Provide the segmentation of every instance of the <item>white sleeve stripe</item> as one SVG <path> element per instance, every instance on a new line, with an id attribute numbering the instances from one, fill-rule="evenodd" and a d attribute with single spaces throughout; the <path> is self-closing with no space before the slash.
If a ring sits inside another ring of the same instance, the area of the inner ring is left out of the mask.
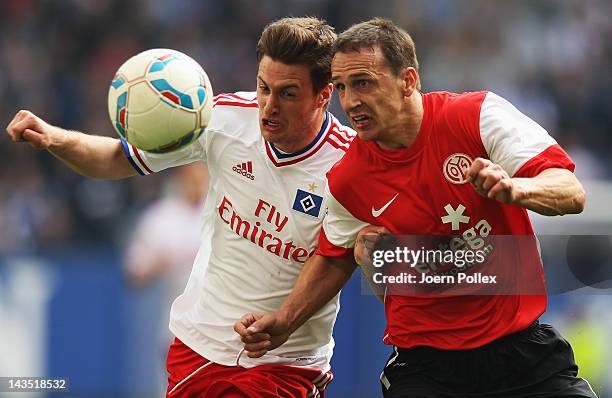
<path id="1" fill-rule="evenodd" d="M 340 203 L 334 198 L 328 186 L 326 188 L 326 196 L 328 209 L 328 213 L 323 222 L 323 228 L 326 236 L 329 242 L 338 247 L 347 248 L 353 248 L 355 245 L 355 241 L 358 233 L 361 229 L 369 224 L 356 218 Z"/>
<path id="2" fill-rule="evenodd" d="M 237 96 L 233 96 L 222 94 L 220 94 L 213 99 L 213 103 L 216 103 L 220 101 L 228 101 L 240 103 L 245 104 L 250 104 L 255 103 L 258 101 L 256 99 L 248 100 Z"/>
<path id="3" fill-rule="evenodd" d="M 138 152 L 138 149 L 133 146 L 134 145 L 128 144 L 128 147 L 130 152 L 131 158 L 136 165 L 140 168 L 144 175 L 152 174 L 152 170 L 144 163 L 144 161 Z"/>
<path id="4" fill-rule="evenodd" d="M 340 135 L 349 142 L 350 142 L 355 138 L 356 134 L 354 131 L 349 128 L 335 124 L 332 129 L 337 133 Z"/>
<path id="5" fill-rule="evenodd" d="M 233 98 L 245 101 L 255 101 L 257 100 L 256 93 L 254 92 L 238 92 L 234 93 L 223 93 L 218 95 L 219 98 L 220 96 Z M 239 93 L 243 95 L 238 95 Z"/>
<path id="6" fill-rule="evenodd" d="M 328 137 L 328 140 L 334 141 L 339 146 L 348 149 L 350 144 L 340 139 L 336 136 L 332 134 L 331 133 Z"/>
<path id="7" fill-rule="evenodd" d="M 229 97 L 220 97 L 222 98 L 215 99 L 212 104 L 216 104 L 222 102 L 229 102 L 234 103 L 247 105 L 256 104 L 256 101 L 247 101 L 239 100 Z"/>
<path id="8" fill-rule="evenodd" d="M 510 176 L 514 176 L 519 169 L 531 159 L 539 154 L 549 147 L 556 144 L 555 140 L 548 134 L 546 130 L 522 113 L 509 102 L 494 93 L 488 92 L 483 102 L 480 113 L 480 136 L 485 149 L 491 161 L 500 165 Z"/>
<path id="9" fill-rule="evenodd" d="M 349 142 L 351 142 L 355 137 L 357 135 L 355 131 L 349 127 L 342 124 L 338 121 L 336 117 L 333 117 L 333 121 L 332 130 L 333 131 L 337 132 L 339 134 Z"/>
<path id="10" fill-rule="evenodd" d="M 121 143 L 123 147 L 124 152 L 128 160 L 134 169 L 141 175 L 146 175 L 151 173 L 149 168 L 143 167 L 143 163 L 140 158 L 135 151 L 136 149 L 130 144 L 121 137 Z"/>
<path id="11" fill-rule="evenodd" d="M 133 168 L 141 175 L 145 175 L 144 171 L 141 169 L 133 159 L 129 148 L 129 144 L 122 138 L 120 138 L 121 143 L 126 157 Z"/>
<path id="12" fill-rule="evenodd" d="M 330 135 L 334 135 L 336 139 L 340 142 L 349 144 L 352 140 L 352 139 L 347 137 L 346 134 L 341 133 L 337 128 L 332 128 L 330 132 Z"/>

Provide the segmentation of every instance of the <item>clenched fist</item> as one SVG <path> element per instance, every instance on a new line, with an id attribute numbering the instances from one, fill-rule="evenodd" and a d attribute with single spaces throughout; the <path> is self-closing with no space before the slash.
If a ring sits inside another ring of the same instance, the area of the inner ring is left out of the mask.
<path id="1" fill-rule="evenodd" d="M 6 128 L 8 134 L 14 142 L 27 142 L 33 147 L 39 149 L 47 149 L 51 147 L 64 137 L 65 131 L 49 124 L 29 111 L 25 110 L 20 110 Z"/>
<path id="2" fill-rule="evenodd" d="M 360 230 L 356 239 L 354 250 L 354 255 L 356 263 L 362 267 L 372 267 L 372 252 L 376 249 L 382 249 L 385 245 L 389 246 L 393 246 L 394 238 L 390 231 L 388 231 L 385 227 L 379 226 L 369 225 Z"/>
<path id="3" fill-rule="evenodd" d="M 465 175 L 470 183 L 479 194 L 487 198 L 493 199 L 506 204 L 515 203 L 518 193 L 513 180 L 501 166 L 483 158 L 476 158 Z"/>

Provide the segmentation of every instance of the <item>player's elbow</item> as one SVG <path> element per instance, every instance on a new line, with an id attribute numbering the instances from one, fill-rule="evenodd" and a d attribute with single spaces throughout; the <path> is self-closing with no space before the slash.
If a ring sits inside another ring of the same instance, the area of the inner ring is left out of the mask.
<path id="1" fill-rule="evenodd" d="M 586 194 L 582 186 L 580 184 L 575 193 L 572 194 L 570 198 L 565 201 L 565 205 L 561 208 L 557 215 L 575 214 L 579 214 L 583 212 L 586 202 Z"/>
<path id="2" fill-rule="evenodd" d="M 585 207 L 586 201 L 586 193 L 583 187 L 581 186 L 580 186 L 578 191 L 574 197 L 572 201 L 572 214 L 578 214 L 582 213 Z"/>
<path id="3" fill-rule="evenodd" d="M 565 181 L 567 191 L 566 195 L 566 200 L 564 200 L 565 205 L 563 207 L 563 211 L 560 212 L 560 215 L 569 214 L 578 214 L 582 213 L 585 207 L 586 201 L 586 193 L 583 186 L 573 173 L 569 173 L 570 179 Z"/>

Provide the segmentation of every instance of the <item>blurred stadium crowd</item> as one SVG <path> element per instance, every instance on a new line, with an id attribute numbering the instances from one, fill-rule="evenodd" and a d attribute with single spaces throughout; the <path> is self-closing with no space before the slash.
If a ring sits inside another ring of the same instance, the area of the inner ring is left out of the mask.
<path id="1" fill-rule="evenodd" d="M 262 27 L 275 18 L 290 15 L 315 15 L 324 17 L 339 31 L 355 22 L 375 16 L 388 16 L 412 33 L 416 42 L 424 91 L 442 90 L 463 91 L 487 89 L 500 93 L 541 124 L 574 156 L 579 176 L 590 179 L 609 179 L 612 174 L 612 33 L 612 2 L 605 0 L 567 0 L 499 1 L 477 0 L 361 1 L 358 5 L 348 0 L 279 0 L 260 2 L 241 0 L 126 1 L 122 0 L 5 0 L 0 3 L 0 119 L 5 127 L 17 109 L 28 108 L 54 124 L 98 134 L 114 135 L 107 113 L 106 96 L 111 77 L 120 64 L 136 52 L 155 47 L 175 48 L 194 57 L 207 70 L 216 93 L 255 89 L 255 44 Z M 89 242 L 120 242 L 136 212 L 159 195 L 161 183 L 168 174 L 119 182 L 100 181 L 81 178 L 44 152 L 34 151 L 24 145 L 11 145 L 4 133 L 0 139 L 0 157 L 4 166 L 0 170 L 0 252 L 14 254 Z M 343 115 L 336 104 L 335 113 Z"/>
<path id="2" fill-rule="evenodd" d="M 340 31 L 356 22 L 376 16 L 389 17 L 414 35 L 424 91 L 445 90 L 452 91 L 491 90 L 503 96 L 546 128 L 574 158 L 580 180 L 612 180 L 612 3 L 608 0 L 361 0 L 221 0 L 1 0 L 0 5 L 0 124 L 5 127 L 19 108 L 31 110 L 53 124 L 91 133 L 116 136 L 108 118 L 106 95 L 115 70 L 129 57 L 148 48 L 165 47 L 185 52 L 200 62 L 208 73 L 216 93 L 255 89 L 255 45 L 263 26 L 282 16 L 320 15 Z M 174 171 L 116 182 L 82 178 L 47 153 L 11 143 L 3 132 L 0 139 L 0 269 L 4 258 L 70 252 L 79 263 L 96 253 L 107 253 L 96 262 L 106 264 L 110 254 L 121 251 L 142 211 L 162 194 Z M 606 392 L 601 397 L 612 396 L 609 330 L 612 325 L 609 294 L 586 296 L 551 295 L 551 310 L 545 315 L 567 333 L 581 365 L 581 373 Z M 354 348 L 338 344 L 335 367 L 337 371 L 336 396 L 357 396 L 354 367 L 362 363 L 371 391 L 379 391 L 370 358 L 388 353 L 379 344 L 364 356 L 354 358 Z M 149 313 L 128 322 L 131 328 L 143 324 L 137 336 L 150 360 L 151 340 L 143 339 L 147 318 L 159 313 L 159 308 L 148 303 Z M 356 319 L 348 318 L 336 325 L 337 342 L 368 341 L 349 327 Z M 35 346 L 30 339 L 20 346 L 12 333 L 18 329 L 8 321 L 2 349 Z M 362 311 L 365 301 L 348 302 L 340 317 L 366 313 L 371 326 L 373 311 Z M 115 360 L 109 360 L 91 374 L 101 374 L 104 380 L 114 376 Z M 102 283 L 94 266 L 74 286 Z M 572 218 L 556 219 L 553 234 L 576 222 Z M 27 330 L 46 329 L 32 325 L 33 317 L 18 315 Z M 54 364 L 65 355 L 53 354 L 52 347 L 63 347 L 57 337 L 49 347 Z M 73 300 L 56 300 L 56 306 L 70 313 Z M 139 373 L 120 369 L 128 386 Z M 51 325 L 48 330 L 59 330 L 61 337 L 75 326 Z M 92 381 L 75 371 L 75 380 L 85 385 Z M 609 194 L 598 195 L 605 203 L 597 209 L 609 209 Z M 347 288 L 343 297 L 359 296 L 359 289 Z M 149 373 L 141 373 L 141 385 L 150 387 Z M 125 358 L 133 359 L 139 351 L 131 345 Z M 48 368 L 69 374 L 62 363 Z M 336 101 L 331 108 L 337 116 L 344 116 Z M 97 311 L 110 301 L 102 294 Z M 117 328 L 111 323 L 103 328 L 105 334 Z M 338 390 L 351 387 L 351 392 L 341 395 Z M 548 281 L 561 271 L 552 264 L 554 270 Z M 64 298 L 77 293 L 63 289 Z M 134 361 L 133 369 L 140 369 L 143 362 Z M 103 268 L 106 276 L 117 267 Z M 65 361 L 79 363 L 77 355 Z M 607 218 L 598 211 L 592 218 Z M 10 369 L 19 369 L 11 358 Z M 68 249 L 80 249 L 80 257 Z M 87 334 L 77 327 L 79 337 Z M 366 331 L 375 335 L 373 326 Z"/>

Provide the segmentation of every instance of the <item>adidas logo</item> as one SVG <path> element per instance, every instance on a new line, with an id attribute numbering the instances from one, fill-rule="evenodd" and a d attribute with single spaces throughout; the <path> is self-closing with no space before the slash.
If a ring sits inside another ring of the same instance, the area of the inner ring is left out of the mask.
<path id="1" fill-rule="evenodd" d="M 251 180 L 254 180 L 253 170 L 252 165 L 252 161 L 248 161 L 240 164 L 235 165 L 232 169 L 235 172 Z"/>

